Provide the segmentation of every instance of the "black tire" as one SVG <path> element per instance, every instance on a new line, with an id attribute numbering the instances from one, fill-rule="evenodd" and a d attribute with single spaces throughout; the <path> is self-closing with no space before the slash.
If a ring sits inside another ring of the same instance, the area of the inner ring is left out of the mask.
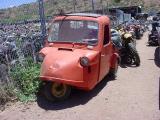
<path id="1" fill-rule="evenodd" d="M 158 40 L 158 44 L 160 47 L 160 37 Z"/>
<path id="2" fill-rule="evenodd" d="M 61 84 L 61 85 L 65 85 L 66 86 L 64 94 L 60 96 L 55 95 L 52 90 L 54 84 L 59 84 L 54 82 L 53 82 L 49 82 L 45 84 L 44 89 L 44 95 L 47 100 L 52 102 L 59 101 L 63 101 L 67 99 L 70 95 L 71 91 L 71 86 L 69 86 L 65 84 Z"/>
<path id="3" fill-rule="evenodd" d="M 110 68 L 109 74 L 108 75 L 113 78 L 115 79 L 117 76 L 118 68 L 120 61 L 121 60 L 117 60 L 117 63 L 115 68 Z"/>
<path id="4" fill-rule="evenodd" d="M 134 45 L 129 44 L 129 48 L 131 52 L 132 56 L 133 54 L 134 63 L 136 66 L 140 66 L 140 58 L 138 53 L 135 47 L 132 46 Z"/>
<path id="5" fill-rule="evenodd" d="M 150 42 L 148 42 L 148 46 L 151 46 Z"/>
<path id="6" fill-rule="evenodd" d="M 138 41 L 141 37 L 140 33 L 140 29 L 137 28 L 135 32 L 136 39 L 138 39 Z"/>
<path id="7" fill-rule="evenodd" d="M 124 56 L 123 60 L 125 64 L 130 65 L 133 63 L 132 56 L 128 54 Z"/>
<path id="8" fill-rule="evenodd" d="M 137 52 L 135 52 L 135 64 L 137 67 L 140 66 L 140 58 Z"/>

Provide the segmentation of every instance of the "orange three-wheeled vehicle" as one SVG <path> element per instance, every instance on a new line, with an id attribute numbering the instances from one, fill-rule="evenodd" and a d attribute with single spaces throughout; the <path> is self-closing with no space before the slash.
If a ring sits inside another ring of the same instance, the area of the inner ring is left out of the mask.
<path id="1" fill-rule="evenodd" d="M 65 100 L 70 94 L 72 86 L 73 87 L 84 90 L 91 90 L 109 73 L 115 76 L 118 68 L 119 57 L 111 40 L 110 25 L 110 19 L 106 16 L 97 14 L 85 13 L 75 13 L 71 14 L 67 14 L 55 17 L 55 19 L 53 20 L 49 30 L 49 34 L 45 44 L 45 47 L 40 51 L 39 56 L 42 62 L 41 69 L 40 78 L 45 84 L 44 92 L 47 99 L 52 100 Z"/>

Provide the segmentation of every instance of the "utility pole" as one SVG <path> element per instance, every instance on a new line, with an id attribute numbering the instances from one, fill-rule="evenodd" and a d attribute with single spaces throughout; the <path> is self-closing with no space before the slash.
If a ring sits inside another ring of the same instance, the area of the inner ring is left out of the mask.
<path id="1" fill-rule="evenodd" d="M 92 10 L 94 13 L 95 8 L 94 10 L 94 0 L 92 0 Z"/>
<path id="2" fill-rule="evenodd" d="M 77 1 L 75 0 L 73 0 L 74 10 L 75 13 L 76 9 Z"/>
<path id="3" fill-rule="evenodd" d="M 107 1 L 107 14 L 109 14 L 109 5 L 108 0 Z"/>
<path id="4" fill-rule="evenodd" d="M 38 0 L 39 4 L 39 13 L 41 26 L 41 32 L 43 37 L 43 41 L 42 41 L 43 43 L 46 36 L 46 24 L 44 11 L 44 7 L 43 0 Z"/>
<path id="5" fill-rule="evenodd" d="M 103 16 L 104 14 L 104 9 L 103 0 L 99 1 L 101 2 L 102 12 Z"/>

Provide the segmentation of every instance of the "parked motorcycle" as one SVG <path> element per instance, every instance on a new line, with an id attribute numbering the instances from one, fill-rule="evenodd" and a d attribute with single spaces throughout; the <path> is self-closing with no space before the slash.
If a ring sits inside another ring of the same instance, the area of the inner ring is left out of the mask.
<path id="1" fill-rule="evenodd" d="M 136 49 L 136 44 L 134 39 L 133 39 L 131 34 L 125 31 L 122 32 L 121 30 L 122 45 L 122 49 L 120 49 L 121 63 L 122 64 L 134 65 L 139 66 L 140 64 L 140 58 L 138 53 Z"/>
<path id="2" fill-rule="evenodd" d="M 114 45 L 118 52 L 122 47 L 122 43 L 121 36 L 117 30 L 113 29 L 111 29 L 111 39 Z"/>
<path id="3" fill-rule="evenodd" d="M 137 40 L 141 39 L 142 34 L 140 29 L 140 25 L 135 25 L 135 35 L 136 39 L 139 39 Z"/>
<path id="4" fill-rule="evenodd" d="M 159 45 L 158 41 L 160 40 L 160 34 L 159 36 L 160 32 L 159 33 L 157 29 L 156 31 L 151 31 L 151 33 L 149 33 L 148 38 L 148 45 L 153 46 L 158 46 Z"/>

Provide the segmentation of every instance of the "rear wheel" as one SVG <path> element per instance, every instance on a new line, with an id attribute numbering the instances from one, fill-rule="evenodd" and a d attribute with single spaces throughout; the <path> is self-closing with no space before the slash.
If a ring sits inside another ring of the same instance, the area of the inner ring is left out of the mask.
<path id="1" fill-rule="evenodd" d="M 124 63 L 128 65 L 131 65 L 132 63 L 132 56 L 131 56 L 128 54 L 125 56 L 124 56 L 123 60 L 124 58 Z"/>
<path id="2" fill-rule="evenodd" d="M 119 64 L 119 61 L 118 58 L 115 64 L 115 68 L 110 68 L 109 75 L 111 77 L 116 78 L 117 77 L 117 73 Z"/>
<path id="3" fill-rule="evenodd" d="M 44 94 L 46 98 L 46 99 L 53 102 L 54 101 L 61 101 L 66 100 L 69 96 L 71 92 L 71 86 L 65 85 L 67 84 L 52 82 L 48 83 L 46 83 L 44 90 Z"/>

